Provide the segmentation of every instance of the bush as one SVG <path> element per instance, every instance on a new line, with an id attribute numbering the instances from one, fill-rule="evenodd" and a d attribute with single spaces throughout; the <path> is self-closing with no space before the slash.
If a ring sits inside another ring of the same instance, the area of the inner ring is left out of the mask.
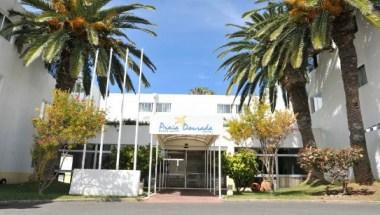
<path id="1" fill-rule="evenodd" d="M 141 171 L 141 179 L 144 179 L 148 177 L 149 171 L 150 146 L 148 145 L 146 146 L 140 146 L 138 147 L 137 158 L 137 169 Z M 120 149 L 120 164 L 119 169 L 129 170 L 133 169 L 133 163 L 134 145 L 126 145 Z M 113 147 L 111 151 L 111 156 L 109 166 L 105 166 L 107 167 L 105 168 L 114 169 L 116 165 L 117 151 L 116 147 Z M 154 166 L 156 157 L 156 149 L 157 148 L 153 147 L 152 162 L 152 170 L 154 170 Z M 159 150 L 159 155 L 160 155 L 160 151 Z M 160 156 L 159 157 L 160 160 Z"/>
<path id="2" fill-rule="evenodd" d="M 105 113 L 101 111 L 90 101 L 82 101 L 72 97 L 69 93 L 58 90 L 53 91 L 53 100 L 52 104 L 48 105 L 44 111 L 44 117 L 40 118 L 40 117 L 33 119 L 33 124 L 36 130 L 35 140 L 35 144 L 32 151 L 32 156 L 34 171 L 32 179 L 38 182 L 39 186 L 38 190 L 40 194 L 50 186 L 57 176 L 55 170 L 59 164 L 59 149 L 64 149 L 63 158 L 67 156 L 67 149 L 70 149 L 78 144 L 85 144 L 89 138 L 95 137 L 100 130 L 105 121 Z"/>
<path id="3" fill-rule="evenodd" d="M 332 184 L 338 182 L 342 184 L 343 192 L 345 194 L 347 193 L 348 177 L 350 168 L 363 157 L 363 150 L 360 148 L 349 148 L 340 150 L 328 148 L 323 149 L 310 147 L 302 150 L 299 154 L 298 161 L 301 167 L 307 171 L 314 169 L 318 170 L 326 175 L 330 180 Z"/>
<path id="4" fill-rule="evenodd" d="M 244 149 L 232 155 L 226 155 L 224 158 L 224 172 L 228 175 L 234 180 L 236 188 L 237 193 L 244 191 L 245 187 L 249 187 L 252 181 L 258 172 L 258 165 L 256 159 L 256 152 L 252 150 L 248 149 Z"/>

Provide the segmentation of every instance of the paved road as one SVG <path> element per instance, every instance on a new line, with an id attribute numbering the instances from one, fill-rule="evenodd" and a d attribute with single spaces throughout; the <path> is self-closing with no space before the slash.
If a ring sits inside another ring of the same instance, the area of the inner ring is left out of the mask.
<path id="1" fill-rule="evenodd" d="M 372 203 L 353 203 L 342 203 L 338 204 L 334 203 L 294 202 L 260 202 L 226 202 L 220 203 L 198 204 L 150 203 L 132 202 L 60 202 L 41 204 L 28 204 L 0 205 L 0 214 L 13 215 L 13 214 L 44 215 L 72 215 L 76 214 L 87 215 L 109 215 L 113 214 L 150 215 L 172 215 L 176 214 L 185 215 L 191 214 L 200 215 L 227 215 L 232 214 L 243 215 L 247 214 L 270 215 L 338 215 L 363 215 L 380 214 L 380 204 Z"/>

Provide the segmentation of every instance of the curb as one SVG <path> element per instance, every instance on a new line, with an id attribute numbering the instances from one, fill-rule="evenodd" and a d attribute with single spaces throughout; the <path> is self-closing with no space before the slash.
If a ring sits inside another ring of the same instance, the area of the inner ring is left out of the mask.
<path id="1" fill-rule="evenodd" d="M 0 208 L 2 205 L 17 204 L 42 204 L 46 203 L 65 202 L 138 202 L 143 200 L 143 198 L 125 198 L 115 199 L 95 198 L 90 198 L 90 197 L 87 199 L 63 199 L 43 200 L 14 200 L 4 201 L 0 201 Z"/>
<path id="2" fill-rule="evenodd" d="M 361 204 L 365 203 L 370 204 L 380 204 L 380 201 L 370 200 L 326 200 L 322 199 L 318 200 L 319 199 L 309 200 L 295 199 L 291 200 L 283 199 L 222 199 L 226 202 L 289 202 L 308 203 L 316 203 L 335 204 L 340 204 L 338 203 L 345 204 Z"/>

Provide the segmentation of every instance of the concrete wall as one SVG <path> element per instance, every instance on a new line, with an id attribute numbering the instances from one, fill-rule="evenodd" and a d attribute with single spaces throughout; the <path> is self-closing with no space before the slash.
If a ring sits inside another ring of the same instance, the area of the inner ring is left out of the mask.
<path id="1" fill-rule="evenodd" d="M 21 61 L 17 52 L 12 44 L 0 36 L 0 132 L 0 178 L 6 177 L 9 182 L 21 182 L 26 180 L 32 171 L 31 164 L 31 149 L 33 142 L 33 138 L 34 130 L 32 124 L 32 118 L 38 115 L 36 108 L 40 107 L 42 101 L 50 99 L 51 90 L 54 86 L 54 81 L 44 68 L 41 62 L 37 62 L 26 68 Z M 0 6 L 1 10 L 7 10 L 13 7 L 16 1 L 2 0 Z"/>
<path id="2" fill-rule="evenodd" d="M 345 97 L 341 75 L 340 67 L 340 63 L 337 52 L 325 52 L 319 55 L 319 65 L 318 69 L 310 74 L 311 81 L 308 87 L 310 97 L 320 94 L 322 96 L 323 104 L 322 108 L 316 112 L 312 114 L 313 124 L 314 129 L 319 131 L 316 136 L 317 142 L 320 146 L 326 146 L 340 148 L 349 147 L 349 134 L 346 115 Z M 363 120 L 365 129 L 380 122 L 380 76 L 378 72 L 380 51 L 380 43 L 378 39 L 380 36 L 380 30 L 374 28 L 367 23 L 362 17 L 358 17 L 358 23 L 359 31 L 356 35 L 355 43 L 358 56 L 358 66 L 365 64 L 368 83 L 359 89 Z M 379 179 L 380 177 L 380 134 L 377 130 L 366 134 L 367 145 L 374 175 Z"/>

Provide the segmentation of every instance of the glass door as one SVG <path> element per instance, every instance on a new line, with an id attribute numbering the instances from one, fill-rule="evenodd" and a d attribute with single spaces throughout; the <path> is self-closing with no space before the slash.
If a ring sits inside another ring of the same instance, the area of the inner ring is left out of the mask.
<path id="1" fill-rule="evenodd" d="M 187 156 L 186 181 L 186 187 L 189 188 L 204 188 L 205 182 L 205 155 L 204 151 L 187 151 Z"/>
<path id="2" fill-rule="evenodd" d="M 186 169 L 186 152 L 184 151 L 167 151 L 167 157 L 163 160 L 165 160 L 166 169 L 165 174 L 165 187 L 172 188 L 183 188 L 185 187 Z"/>

